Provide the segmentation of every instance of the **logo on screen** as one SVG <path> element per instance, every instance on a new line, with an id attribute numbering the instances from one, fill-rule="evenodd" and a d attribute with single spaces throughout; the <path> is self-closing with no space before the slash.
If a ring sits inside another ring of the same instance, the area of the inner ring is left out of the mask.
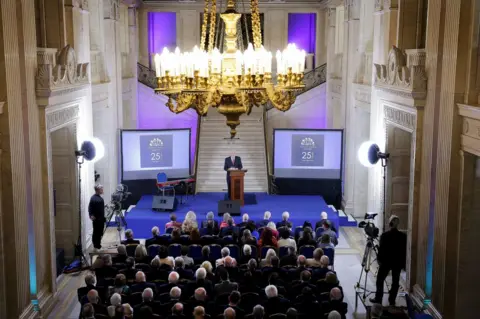
<path id="1" fill-rule="evenodd" d="M 315 147 L 315 143 L 313 139 L 309 137 L 305 138 L 304 137 L 301 141 L 301 146 L 305 148 L 313 148 Z"/>
<path id="2" fill-rule="evenodd" d="M 307 136 L 304 134 L 292 134 L 291 160 L 292 166 L 323 166 L 324 162 L 324 152 L 323 154 L 324 136 L 322 135 L 313 135 Z"/>
<path id="3" fill-rule="evenodd" d="M 172 148 L 173 146 L 172 135 L 150 136 L 140 136 L 140 148 L 141 166 L 142 168 L 155 167 L 168 167 L 172 166 L 173 157 L 172 154 Z"/>
<path id="4" fill-rule="evenodd" d="M 163 141 L 159 138 L 154 138 L 150 141 L 149 145 L 151 148 L 162 147 L 163 145 Z"/>

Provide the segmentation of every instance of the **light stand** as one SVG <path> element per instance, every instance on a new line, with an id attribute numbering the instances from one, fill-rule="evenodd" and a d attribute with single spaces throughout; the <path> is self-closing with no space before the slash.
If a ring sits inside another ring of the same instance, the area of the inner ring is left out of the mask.
<path id="1" fill-rule="evenodd" d="M 82 165 L 86 159 L 84 158 L 85 154 L 84 151 L 75 151 L 76 159 L 78 166 L 78 206 L 79 228 L 79 233 L 78 237 L 77 242 L 74 246 L 75 250 L 75 258 L 79 258 L 80 262 L 85 264 L 88 268 L 89 263 L 85 256 L 83 252 L 83 248 L 81 236 L 82 226 L 82 199 L 81 194 L 82 196 L 81 189 L 82 182 L 81 171 Z"/>
<path id="2" fill-rule="evenodd" d="M 383 205 L 382 220 L 383 218 L 382 227 L 382 233 L 385 232 L 385 228 L 386 220 L 385 221 L 386 213 L 386 179 L 387 169 L 389 154 L 384 154 L 387 156 L 381 159 L 381 163 L 383 170 Z"/>

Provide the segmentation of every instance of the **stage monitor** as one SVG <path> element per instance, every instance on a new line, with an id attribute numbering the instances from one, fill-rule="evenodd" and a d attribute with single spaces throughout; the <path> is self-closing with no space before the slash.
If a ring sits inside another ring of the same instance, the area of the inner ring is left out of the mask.
<path id="1" fill-rule="evenodd" d="M 121 152 L 122 174 L 122 180 L 133 180 L 156 179 L 158 173 L 162 172 L 166 173 L 168 178 L 183 178 L 190 175 L 190 129 L 177 129 L 173 130 L 121 130 Z"/>
<path id="2" fill-rule="evenodd" d="M 327 130 L 275 129 L 273 138 L 274 150 L 274 174 L 276 178 L 293 178 L 316 179 L 341 179 L 342 173 L 342 148 L 343 130 Z"/>

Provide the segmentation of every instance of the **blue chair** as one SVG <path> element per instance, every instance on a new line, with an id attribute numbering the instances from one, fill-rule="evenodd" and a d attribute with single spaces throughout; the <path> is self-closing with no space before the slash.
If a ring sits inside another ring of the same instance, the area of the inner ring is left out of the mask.
<path id="1" fill-rule="evenodd" d="M 263 246 L 261 249 L 261 258 L 264 259 L 268 250 L 271 249 L 275 250 L 276 251 L 278 250 L 275 247 L 271 246 L 266 245 L 268 246 Z"/>
<path id="2" fill-rule="evenodd" d="M 279 258 L 281 258 L 287 255 L 288 255 L 288 247 L 290 246 L 283 246 L 279 248 Z"/>
<path id="3" fill-rule="evenodd" d="M 148 247 L 148 253 L 149 257 L 153 258 L 158 255 L 160 247 L 160 245 L 154 244 L 153 244 Z"/>
<path id="4" fill-rule="evenodd" d="M 167 234 L 171 234 L 174 228 L 172 227 L 168 227 L 170 228 L 167 228 L 165 233 Z"/>
<path id="5" fill-rule="evenodd" d="M 259 258 L 258 257 L 258 248 L 256 246 L 252 245 L 250 245 L 251 249 L 251 256 L 255 259 Z M 242 254 L 243 256 L 243 247 L 241 252 Z"/>
<path id="6" fill-rule="evenodd" d="M 158 190 L 162 192 L 162 195 L 165 196 L 165 191 L 173 191 L 173 195 L 175 198 L 175 189 L 173 185 L 166 186 L 162 186 L 164 187 L 157 186 Z M 167 173 L 161 172 L 157 174 L 157 184 L 159 183 L 163 183 L 168 181 L 168 178 L 166 174 Z"/>
<path id="7" fill-rule="evenodd" d="M 294 235 L 295 239 L 299 237 L 300 233 L 303 231 L 303 227 L 301 226 L 297 226 L 296 228 L 295 226 Z"/>
<path id="8" fill-rule="evenodd" d="M 135 251 L 138 245 L 139 244 L 129 244 L 127 245 L 126 246 L 127 256 L 132 257 L 136 256 L 135 255 Z"/>
<path id="9" fill-rule="evenodd" d="M 251 233 L 254 238 L 258 240 L 260 238 L 260 234 L 255 230 L 252 232 Z"/>
<path id="10" fill-rule="evenodd" d="M 222 247 L 220 245 L 216 244 L 211 244 L 210 246 L 209 244 L 210 250 L 210 255 L 211 259 L 212 259 L 216 260 L 221 258 L 221 251 Z"/>
<path id="11" fill-rule="evenodd" d="M 323 248 L 324 256 L 325 254 L 328 258 L 329 256 L 329 265 L 332 266 L 332 270 L 334 265 L 335 249 L 333 248 Z"/>
<path id="12" fill-rule="evenodd" d="M 206 228 L 200 228 L 199 231 L 200 232 L 200 236 L 203 236 L 208 235 L 208 229 Z"/>
<path id="13" fill-rule="evenodd" d="M 320 227 L 315 231 L 315 235 L 317 239 L 320 239 L 323 233 L 324 229 L 321 227 Z"/>
<path id="14" fill-rule="evenodd" d="M 195 244 L 193 244 L 189 246 L 188 255 L 192 258 L 193 258 L 195 262 L 202 260 L 202 246 Z"/>
<path id="15" fill-rule="evenodd" d="M 169 256 L 171 256 L 175 258 L 181 256 L 181 247 L 183 247 L 179 244 L 171 244 L 170 246 L 169 244 L 168 250 Z"/>
<path id="16" fill-rule="evenodd" d="M 229 235 L 222 238 L 224 242 L 224 243 L 229 244 L 230 244 L 234 242 L 233 237 L 234 236 Z"/>
<path id="17" fill-rule="evenodd" d="M 180 243 L 183 245 L 189 245 L 190 243 L 190 239 L 189 235 L 181 235 L 180 238 Z"/>
<path id="18" fill-rule="evenodd" d="M 232 258 L 239 259 L 240 255 L 240 250 L 238 246 L 236 245 L 230 244 L 226 246 L 230 251 L 230 255 Z"/>
<path id="19" fill-rule="evenodd" d="M 311 245 L 305 245 L 299 248 L 299 254 L 305 256 L 307 258 L 313 258 L 313 253 L 315 249 L 315 247 Z"/>

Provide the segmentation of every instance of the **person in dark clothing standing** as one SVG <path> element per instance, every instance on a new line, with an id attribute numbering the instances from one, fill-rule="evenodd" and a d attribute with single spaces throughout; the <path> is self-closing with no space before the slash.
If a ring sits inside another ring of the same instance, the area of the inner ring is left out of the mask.
<path id="1" fill-rule="evenodd" d="M 389 220 L 390 230 L 382 234 L 380 238 L 380 244 L 377 259 L 379 266 L 376 282 L 376 290 L 375 297 L 370 300 L 374 303 L 382 303 L 384 288 L 384 282 L 390 271 L 392 271 L 392 284 L 389 293 L 389 303 L 394 307 L 399 288 L 399 283 L 401 270 L 405 268 L 406 262 L 407 235 L 404 233 L 398 230 L 400 220 L 398 216 L 392 215 Z"/>
<path id="2" fill-rule="evenodd" d="M 101 240 L 103 235 L 105 223 L 105 214 L 104 216 L 105 206 L 104 201 L 101 196 L 103 193 L 103 185 L 97 185 L 93 188 L 95 189 L 95 194 L 91 198 L 89 204 L 88 210 L 91 221 L 92 219 L 93 229 L 92 241 L 95 249 L 101 249 Z"/>
<path id="3" fill-rule="evenodd" d="M 239 156 L 234 156 L 236 155 L 233 151 L 231 156 L 225 158 L 224 165 L 224 169 L 227 173 L 226 177 L 228 193 L 228 197 L 230 200 L 231 196 L 230 173 L 231 170 L 241 170 L 243 167 L 241 159 Z"/>

